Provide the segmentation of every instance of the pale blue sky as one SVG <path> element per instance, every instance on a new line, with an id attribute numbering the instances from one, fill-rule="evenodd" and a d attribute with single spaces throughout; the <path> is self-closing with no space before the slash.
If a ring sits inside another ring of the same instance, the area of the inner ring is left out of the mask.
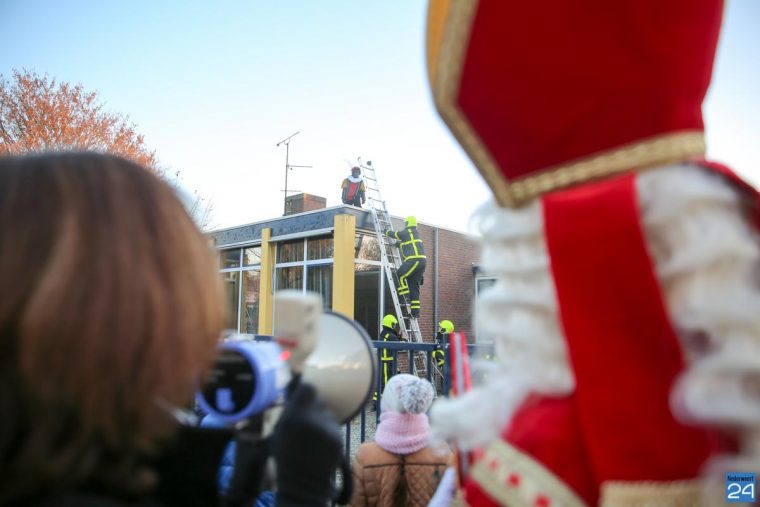
<path id="1" fill-rule="evenodd" d="M 347 160 L 361 156 L 375 162 L 389 209 L 395 215 L 415 214 L 423 221 L 464 231 L 470 213 L 490 196 L 487 189 L 435 112 L 427 88 L 424 54 L 425 0 L 254 1 L 194 2 L 190 1 L 0 0 L 0 73 L 8 76 L 13 67 L 33 70 L 98 91 L 108 109 L 129 115 L 165 166 L 181 172 L 185 185 L 215 199 L 215 225 L 225 227 L 281 215 L 285 149 L 275 147 L 276 142 L 300 129 L 291 146 L 291 163 L 315 166 L 311 169 L 293 169 L 288 188 L 325 196 L 329 205 L 339 204 L 339 182 L 348 174 Z M 728 5 L 715 75 L 705 110 L 710 156 L 730 164 L 755 183 L 760 185 L 760 1 L 732 0 Z"/>

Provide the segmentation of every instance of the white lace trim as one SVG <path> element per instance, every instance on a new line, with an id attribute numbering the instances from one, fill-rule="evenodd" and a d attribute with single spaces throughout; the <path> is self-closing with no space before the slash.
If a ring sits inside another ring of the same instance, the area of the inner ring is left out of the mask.
<path id="1" fill-rule="evenodd" d="M 646 232 L 672 321 L 678 332 L 689 364 L 673 389 L 670 403 L 680 419 L 734 429 L 740 437 L 739 455 L 714 458 L 705 465 L 707 476 L 717 476 L 728 470 L 760 462 L 760 283 L 760 252 L 757 233 L 735 189 L 721 177 L 696 167 L 682 166 L 643 175 L 638 178 L 641 211 L 646 225 Z"/>
<path id="2" fill-rule="evenodd" d="M 477 225 L 484 239 L 481 268 L 497 277 L 497 283 L 483 292 L 476 303 L 476 317 L 481 340 L 494 340 L 497 358 L 494 363 L 474 362 L 475 374 L 489 380 L 464 396 L 454 400 L 441 399 L 435 403 L 431 412 L 434 440 L 455 438 L 460 448 L 467 449 L 483 444 L 494 438 L 528 393 L 563 394 L 572 391 L 574 382 L 567 358 L 565 344 L 560 331 L 556 300 L 543 233 L 543 222 L 539 203 L 534 203 L 520 210 L 505 210 L 492 203 L 483 207 L 477 215 Z"/>
<path id="3" fill-rule="evenodd" d="M 740 428 L 745 458 L 760 455 L 760 307 L 760 252 L 757 233 L 741 205 L 737 191 L 719 176 L 696 166 L 680 165 L 641 173 L 637 178 L 639 204 L 647 243 L 661 284 L 666 305 L 689 364 L 673 391 L 673 408 L 679 417 L 711 424 L 725 424 Z M 478 212 L 477 226 L 484 238 L 482 267 L 499 281 L 479 298 L 475 310 L 482 339 L 495 341 L 497 361 L 485 368 L 486 382 L 461 399 L 437 401 L 431 412 L 435 438 L 454 438 L 464 448 L 480 445 L 496 436 L 529 391 L 557 394 L 572 392 L 574 381 L 561 332 L 543 233 L 541 209 L 537 201 L 524 208 L 510 211 L 489 203 Z"/>

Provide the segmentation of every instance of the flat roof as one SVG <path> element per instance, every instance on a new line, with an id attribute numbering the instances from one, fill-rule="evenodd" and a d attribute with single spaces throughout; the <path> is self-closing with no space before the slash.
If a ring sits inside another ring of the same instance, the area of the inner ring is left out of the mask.
<path id="1" fill-rule="evenodd" d="M 334 216 L 342 214 L 347 214 L 355 216 L 357 229 L 365 231 L 375 231 L 371 213 L 369 209 L 346 205 L 339 205 L 320 209 L 287 215 L 236 226 L 219 229 L 208 232 L 208 236 L 214 239 L 217 247 L 241 245 L 248 243 L 254 243 L 261 240 L 261 231 L 266 228 L 271 228 L 271 238 L 308 236 L 310 232 L 329 233 L 334 228 Z M 391 219 L 395 227 L 399 228 L 403 227 L 403 218 L 391 215 Z M 467 236 L 471 235 L 450 229 L 440 227 L 424 222 L 419 223 L 438 229 L 442 229 Z"/>

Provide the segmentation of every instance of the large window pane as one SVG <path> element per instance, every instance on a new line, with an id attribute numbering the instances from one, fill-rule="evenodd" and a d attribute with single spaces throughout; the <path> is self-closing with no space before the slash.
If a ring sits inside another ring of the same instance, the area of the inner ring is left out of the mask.
<path id="1" fill-rule="evenodd" d="M 240 332 L 245 333 L 254 334 L 258 332 L 259 301 L 260 271 L 242 271 L 242 296 L 240 309 L 241 313 L 240 326 Z"/>
<path id="2" fill-rule="evenodd" d="M 261 264 L 261 246 L 247 248 L 243 250 L 243 266 L 253 266 Z"/>
<path id="3" fill-rule="evenodd" d="M 301 239 L 279 243 L 277 249 L 277 263 L 296 262 L 302 262 L 304 259 L 304 240 L 302 239 Z"/>
<path id="4" fill-rule="evenodd" d="M 234 268 L 240 266 L 240 261 L 241 249 L 237 248 L 239 249 L 224 250 L 220 253 L 221 269 Z"/>
<path id="5" fill-rule="evenodd" d="M 307 290 L 318 293 L 322 296 L 324 308 L 328 309 L 332 308 L 332 265 L 326 265 L 322 266 L 309 266 L 307 269 Z"/>
<path id="6" fill-rule="evenodd" d="M 363 326 L 373 340 L 378 338 L 381 320 L 379 300 L 380 280 L 381 273 L 380 266 L 375 266 L 357 263 L 355 274 L 354 315 L 355 320 Z"/>
<path id="7" fill-rule="evenodd" d="M 291 289 L 302 290 L 303 288 L 303 266 L 294 266 L 292 267 L 276 268 L 277 276 L 277 290 Z"/>
<path id="8" fill-rule="evenodd" d="M 496 284 L 497 280 L 495 277 L 480 277 L 475 279 L 475 294 L 476 298 L 480 297 L 482 292 L 487 290 Z M 487 343 L 493 341 L 493 337 L 481 331 L 480 326 L 479 319 L 476 314 L 473 319 L 475 328 L 474 333 L 476 342 L 483 342 Z"/>
<path id="9" fill-rule="evenodd" d="M 307 256 L 308 260 L 328 259 L 333 257 L 334 243 L 332 236 L 324 238 L 308 239 L 307 242 Z"/>
<path id="10" fill-rule="evenodd" d="M 226 327 L 233 330 L 237 329 L 237 318 L 239 289 L 239 272 L 231 272 L 221 273 L 224 283 L 225 299 L 227 306 L 227 318 Z"/>
<path id="11" fill-rule="evenodd" d="M 381 259 L 380 248 L 378 242 L 377 237 L 373 235 L 359 233 L 356 235 L 355 254 L 356 259 L 380 261 Z"/>
<path id="12" fill-rule="evenodd" d="M 476 297 L 484 290 L 485 290 L 492 286 L 496 284 L 496 278 L 476 278 Z"/>

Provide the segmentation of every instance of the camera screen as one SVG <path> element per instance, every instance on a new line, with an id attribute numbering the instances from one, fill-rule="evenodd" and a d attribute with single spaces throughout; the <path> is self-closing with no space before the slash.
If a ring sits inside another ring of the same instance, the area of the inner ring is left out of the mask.
<path id="1" fill-rule="evenodd" d="M 213 367 L 209 372 L 201 392 L 204 399 L 210 406 L 220 413 L 225 414 L 233 414 L 242 410 L 247 406 L 255 392 L 256 386 L 256 378 L 250 363 L 245 356 L 235 350 L 223 350 L 219 354 Z"/>

